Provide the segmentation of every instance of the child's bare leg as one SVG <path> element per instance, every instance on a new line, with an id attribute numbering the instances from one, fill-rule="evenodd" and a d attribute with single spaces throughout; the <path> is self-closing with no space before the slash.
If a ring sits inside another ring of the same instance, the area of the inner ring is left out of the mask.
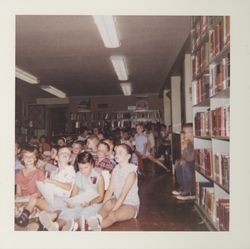
<path id="1" fill-rule="evenodd" d="M 45 199 L 43 199 L 39 198 L 37 201 L 36 205 L 40 210 L 44 210 L 47 211 L 48 209 L 48 204 Z"/>
<path id="2" fill-rule="evenodd" d="M 31 213 L 33 212 L 34 208 L 37 204 L 37 203 L 39 200 L 39 198 L 34 198 L 33 200 L 32 198 L 25 208 Z"/>
<path id="3" fill-rule="evenodd" d="M 115 222 L 128 220 L 133 218 L 135 215 L 136 211 L 134 207 L 129 205 L 122 205 L 120 208 L 115 211 L 110 212 L 106 218 L 104 218 L 101 224 L 101 227 L 104 228 L 108 227 L 115 223 Z"/>
<path id="4" fill-rule="evenodd" d="M 111 199 L 111 200 L 106 201 L 98 213 L 103 219 L 108 216 L 108 215 L 113 208 L 116 202 L 116 200 L 115 199 Z"/>
<path id="5" fill-rule="evenodd" d="M 60 229 L 66 224 L 66 221 L 62 219 L 58 219 L 57 222 L 59 226 L 59 230 Z"/>

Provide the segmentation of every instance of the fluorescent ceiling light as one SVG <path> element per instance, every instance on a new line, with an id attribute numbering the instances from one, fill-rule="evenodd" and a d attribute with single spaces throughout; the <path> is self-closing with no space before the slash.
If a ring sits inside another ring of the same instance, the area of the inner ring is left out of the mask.
<path id="1" fill-rule="evenodd" d="M 127 82 L 123 83 L 120 83 L 120 85 L 122 89 L 124 95 L 127 96 L 131 95 L 131 83 Z"/>
<path id="2" fill-rule="evenodd" d="M 115 71 L 117 75 L 119 80 L 124 81 L 128 80 L 128 75 L 126 67 L 125 58 L 124 56 L 111 56 L 110 59 L 113 65 Z"/>
<path id="3" fill-rule="evenodd" d="M 98 29 L 103 41 L 105 47 L 110 48 L 116 48 L 120 46 L 120 42 L 118 37 L 114 21 L 113 16 L 95 16 L 97 15 L 93 16 L 95 23 Z"/>
<path id="4" fill-rule="evenodd" d="M 60 90 L 50 85 L 42 85 L 39 87 L 45 91 L 46 91 L 60 98 L 65 98 L 66 96 L 66 94 Z"/>
<path id="5" fill-rule="evenodd" d="M 15 74 L 16 78 L 18 78 L 22 80 L 31 84 L 37 84 L 39 83 L 39 79 L 35 76 L 23 70 L 18 67 L 16 67 L 15 70 Z"/>

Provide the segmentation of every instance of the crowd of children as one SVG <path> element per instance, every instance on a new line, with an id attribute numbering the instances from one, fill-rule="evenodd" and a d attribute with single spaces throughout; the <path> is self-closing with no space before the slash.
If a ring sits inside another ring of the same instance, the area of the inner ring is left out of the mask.
<path id="1" fill-rule="evenodd" d="M 155 158 L 158 149 L 169 135 L 158 132 L 154 125 L 146 125 L 138 124 L 135 130 L 124 129 L 114 132 L 114 136 L 102 134 L 96 126 L 91 133 L 87 128 L 82 128 L 82 132 L 75 141 L 68 141 L 63 136 L 54 141 L 49 142 L 45 135 L 39 139 L 32 137 L 26 145 L 15 144 L 15 202 L 16 208 L 15 223 L 30 230 L 65 230 L 69 231 L 80 230 L 100 230 L 108 227 L 117 222 L 131 219 L 138 215 L 140 202 L 138 192 L 138 173 L 143 175 L 143 159 L 149 159 L 165 170 L 169 170 L 161 161 Z M 31 215 L 37 215 L 37 223 L 30 223 Z M 168 151 L 161 150 L 165 158 Z"/>

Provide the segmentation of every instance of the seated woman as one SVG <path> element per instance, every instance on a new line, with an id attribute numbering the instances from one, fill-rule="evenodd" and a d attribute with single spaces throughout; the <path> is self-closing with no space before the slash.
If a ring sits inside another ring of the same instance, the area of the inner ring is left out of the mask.
<path id="1" fill-rule="evenodd" d="M 110 226 L 116 222 L 128 220 L 134 218 L 138 215 L 139 207 L 140 203 L 138 193 L 137 172 L 137 166 L 129 163 L 131 158 L 132 152 L 131 148 L 126 144 L 122 144 L 116 147 L 116 153 L 115 158 L 118 164 L 113 171 L 111 176 L 111 180 L 108 189 L 105 194 L 103 203 L 101 208 L 97 215 L 86 219 L 90 230 L 99 231 Z"/>
<path id="2" fill-rule="evenodd" d="M 16 190 L 16 205 L 19 206 L 25 202 L 33 201 L 35 199 L 40 196 L 39 192 L 36 185 L 36 181 L 44 181 L 44 174 L 42 170 L 36 168 L 36 163 L 38 159 L 37 149 L 33 146 L 29 146 L 22 149 L 21 158 L 21 162 L 23 166 L 15 176 Z M 21 226 L 27 226 L 31 212 L 27 210 L 24 205 L 24 209 L 19 217 L 15 218 L 15 223 Z"/>
<path id="3" fill-rule="evenodd" d="M 94 160 L 92 156 L 89 152 L 84 152 L 77 155 L 77 160 L 79 168 L 76 177 L 75 183 L 73 187 L 71 201 L 75 197 L 80 197 L 75 200 L 74 204 L 68 200 L 68 208 L 62 211 L 58 218 L 54 223 L 48 213 L 43 215 L 48 217 L 42 219 L 47 221 L 43 225 L 49 230 L 60 230 L 69 231 L 76 230 L 80 225 L 81 230 L 85 230 L 85 219 L 91 216 L 96 215 L 99 210 L 100 209 L 104 194 L 104 181 L 102 176 L 99 172 L 94 169 Z M 81 199 L 85 197 L 91 199 L 87 199 Z"/>

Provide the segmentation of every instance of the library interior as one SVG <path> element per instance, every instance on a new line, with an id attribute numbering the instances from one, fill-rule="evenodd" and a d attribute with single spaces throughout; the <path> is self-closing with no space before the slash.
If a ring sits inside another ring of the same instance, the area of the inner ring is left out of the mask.
<path id="1" fill-rule="evenodd" d="M 15 216 L 13 220 L 15 231 L 204 231 L 230 231 L 230 226 L 230 71 L 230 16 L 131 16 L 51 15 L 16 15 L 15 48 L 15 177 Z"/>

